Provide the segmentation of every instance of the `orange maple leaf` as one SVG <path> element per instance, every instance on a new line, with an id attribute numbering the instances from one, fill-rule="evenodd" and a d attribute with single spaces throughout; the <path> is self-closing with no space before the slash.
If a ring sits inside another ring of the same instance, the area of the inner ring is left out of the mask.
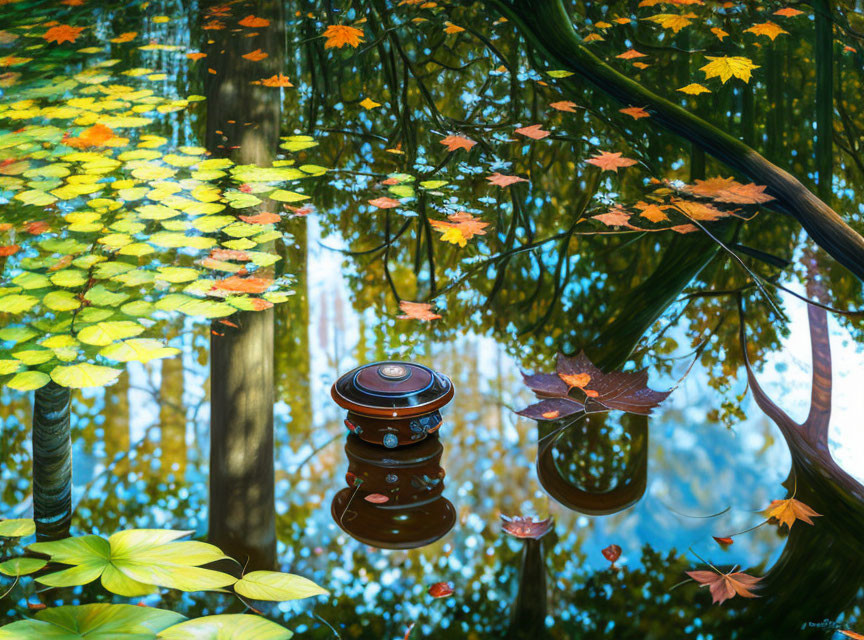
<path id="1" fill-rule="evenodd" d="M 515 133 L 537 140 L 544 138 L 550 135 L 550 132 L 542 129 L 540 124 L 536 124 L 529 126 L 515 129 Z"/>
<path id="2" fill-rule="evenodd" d="M 646 57 L 646 54 L 641 53 L 636 50 L 631 48 L 623 53 L 616 56 L 616 58 L 628 60 L 642 57 Z"/>
<path id="3" fill-rule="evenodd" d="M 106 126 L 101 124 L 98 124 L 86 129 L 77 137 L 67 137 L 62 141 L 68 146 L 81 149 L 91 147 L 103 146 L 109 140 L 115 136 L 113 130 Z"/>
<path id="4" fill-rule="evenodd" d="M 346 25 L 329 25 L 322 34 L 326 39 L 325 44 L 325 48 L 341 48 L 347 45 L 356 48 L 363 42 L 364 32 L 358 28 Z"/>
<path id="5" fill-rule="evenodd" d="M 613 208 L 613 209 L 605 213 L 593 216 L 592 218 L 608 226 L 621 226 L 635 228 L 629 223 L 630 215 L 622 209 L 618 208 Z"/>
<path id="6" fill-rule="evenodd" d="M 781 524 L 785 524 L 789 530 L 796 520 L 800 520 L 811 525 L 813 524 L 811 517 L 822 517 L 807 505 L 793 497 L 785 500 L 773 500 L 765 511 L 766 516 L 770 518 L 776 518 Z"/>
<path id="7" fill-rule="evenodd" d="M 129 42 L 133 40 L 138 36 L 137 32 L 125 32 L 110 40 L 110 42 L 115 43 L 124 43 Z"/>
<path id="8" fill-rule="evenodd" d="M 591 380 L 591 376 L 586 373 L 571 373 L 573 374 L 558 373 L 559 378 L 565 382 L 570 388 L 583 388 L 589 384 Z"/>
<path id="9" fill-rule="evenodd" d="M 292 87 L 294 86 L 289 80 L 288 76 L 283 75 L 280 73 L 267 78 L 256 82 L 262 85 L 270 87 Z"/>
<path id="10" fill-rule="evenodd" d="M 245 222 L 252 224 L 270 224 L 278 222 L 281 220 L 281 216 L 277 214 L 269 212 L 264 212 L 251 216 L 239 216 L 239 218 Z"/>
<path id="11" fill-rule="evenodd" d="M 186 54 L 186 57 L 191 60 L 196 61 L 204 58 L 207 57 L 207 54 L 202 52 L 192 52 Z"/>
<path id="12" fill-rule="evenodd" d="M 256 62 L 265 59 L 270 55 L 268 53 L 264 52 L 259 48 L 249 53 L 242 55 L 241 57 L 248 60 Z"/>
<path id="13" fill-rule="evenodd" d="M 400 319 L 413 319 L 425 321 L 429 321 L 442 318 L 442 316 L 432 311 L 432 305 L 428 303 L 422 303 L 406 301 L 402 300 L 399 304 L 400 308 L 404 313 L 404 315 L 396 316 Z"/>
<path id="14" fill-rule="evenodd" d="M 217 280 L 214 284 L 214 288 L 226 291 L 245 293 L 261 293 L 267 290 L 273 284 L 273 280 L 257 277 L 248 277 L 244 278 L 236 275 L 221 280 Z"/>
<path id="15" fill-rule="evenodd" d="M 385 196 L 377 198 L 368 201 L 368 203 L 380 209 L 386 209 L 399 207 L 401 206 L 401 202 Z"/>
<path id="16" fill-rule="evenodd" d="M 703 586 L 708 586 L 711 593 L 713 602 L 719 604 L 737 595 L 747 598 L 753 598 L 760 597 L 750 591 L 755 588 L 762 579 L 742 572 L 723 574 L 716 571 L 687 571 L 686 574 Z"/>
<path id="17" fill-rule="evenodd" d="M 565 101 L 560 101 L 548 104 L 549 106 L 557 110 L 565 112 L 575 112 L 576 110 L 577 104 L 571 101 Z"/>
<path id="18" fill-rule="evenodd" d="M 515 183 L 522 182 L 527 182 L 527 180 L 517 176 L 506 175 L 496 172 L 486 178 L 490 183 L 503 188 Z"/>
<path id="19" fill-rule="evenodd" d="M 788 32 L 775 23 L 768 21 L 764 23 L 757 24 L 744 30 L 755 35 L 763 35 L 769 37 L 771 41 L 774 41 L 778 35 L 784 34 L 788 34 Z"/>
<path id="20" fill-rule="evenodd" d="M 628 167 L 637 164 L 636 160 L 623 157 L 621 152 L 609 152 L 601 151 L 596 155 L 585 162 L 599 167 L 605 171 L 613 171 L 617 172 L 620 167 Z"/>
<path id="21" fill-rule="evenodd" d="M 794 8 L 788 7 L 774 12 L 774 15 L 785 17 L 792 17 L 803 14 L 803 12 Z"/>
<path id="22" fill-rule="evenodd" d="M 255 28 L 266 27 L 270 25 L 270 21 L 266 19 L 254 16 L 255 15 L 250 15 L 237 22 L 241 26 Z"/>
<path id="23" fill-rule="evenodd" d="M 668 217 L 664 212 L 664 210 L 669 208 L 669 205 L 659 205 L 651 203 L 647 203 L 643 201 L 639 201 L 633 206 L 640 211 L 640 215 L 652 222 L 660 222 L 667 221 Z"/>
<path id="24" fill-rule="evenodd" d="M 85 27 L 75 27 L 68 25 L 59 25 L 51 28 L 42 36 L 47 42 L 54 42 L 58 44 L 65 42 L 73 42 L 78 38 Z"/>
<path id="25" fill-rule="evenodd" d="M 620 112 L 630 116 L 637 120 L 643 118 L 650 117 L 650 113 L 646 112 L 644 108 L 640 107 L 628 107 L 619 110 Z"/>
<path id="26" fill-rule="evenodd" d="M 447 147 L 448 151 L 455 151 L 461 148 L 470 151 L 472 147 L 476 145 L 476 141 L 472 140 L 468 138 L 456 135 L 449 135 L 438 142 Z"/>

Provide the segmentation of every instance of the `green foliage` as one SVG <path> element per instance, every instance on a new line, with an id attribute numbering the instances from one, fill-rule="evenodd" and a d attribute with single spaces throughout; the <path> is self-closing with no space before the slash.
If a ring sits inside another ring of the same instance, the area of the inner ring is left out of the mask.
<path id="1" fill-rule="evenodd" d="M 157 636 L 160 640 L 246 640 L 254 638 L 256 640 L 289 640 L 293 634 L 283 627 L 273 622 L 257 616 L 238 614 L 226 614 L 205 617 L 178 624 L 160 632 Z"/>
<path id="2" fill-rule="evenodd" d="M 31 519 L 8 519 L 0 521 L 0 536 L 13 538 L 26 537 L 35 534 L 35 522 Z"/>
<path id="3" fill-rule="evenodd" d="M 125 604 L 108 604 L 103 603 L 52 608 L 37 612 L 34 619 L 17 621 L 0 628 L 0 640 L 20 640 L 24 638 L 49 638 L 53 640 L 117 640 L 121 638 L 140 640 L 156 640 L 158 633 L 185 620 L 184 616 L 173 612 L 147 607 L 141 607 Z"/>

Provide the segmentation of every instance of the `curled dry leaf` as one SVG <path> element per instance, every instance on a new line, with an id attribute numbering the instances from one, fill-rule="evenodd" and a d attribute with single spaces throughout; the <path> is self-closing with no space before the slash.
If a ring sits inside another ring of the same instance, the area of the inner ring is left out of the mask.
<path id="1" fill-rule="evenodd" d="M 373 493 L 364 497 L 365 501 L 375 504 L 383 504 L 389 502 L 389 497 L 379 493 Z"/>
<path id="2" fill-rule="evenodd" d="M 435 598 L 443 598 L 452 595 L 454 591 L 452 584 L 447 582 L 439 582 L 430 586 L 428 590 L 429 595 Z"/>
<path id="3" fill-rule="evenodd" d="M 550 517 L 542 520 L 536 519 L 532 516 L 525 517 L 519 516 L 510 517 L 501 515 L 502 525 L 502 530 L 512 536 L 522 539 L 540 539 L 553 529 L 553 519 Z"/>
<path id="4" fill-rule="evenodd" d="M 726 548 L 734 543 L 734 540 L 730 537 L 722 537 L 712 536 L 713 538 L 721 548 Z"/>
<path id="5" fill-rule="evenodd" d="M 616 544 L 612 544 L 601 551 L 601 552 L 605 559 L 611 563 L 613 567 L 622 554 L 622 550 L 620 546 Z"/>
<path id="6" fill-rule="evenodd" d="M 738 595 L 748 598 L 760 597 L 750 591 L 757 587 L 762 578 L 739 572 L 724 574 L 714 571 L 688 571 L 685 573 L 702 586 L 708 586 L 714 603 L 721 604 L 726 600 Z"/>

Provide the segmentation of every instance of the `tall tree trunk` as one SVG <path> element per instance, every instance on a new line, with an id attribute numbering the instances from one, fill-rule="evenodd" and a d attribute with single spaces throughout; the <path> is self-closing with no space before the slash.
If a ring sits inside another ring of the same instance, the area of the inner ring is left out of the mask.
<path id="1" fill-rule="evenodd" d="M 237 313 L 230 319 L 235 328 L 215 321 L 211 335 L 211 422 L 209 539 L 252 569 L 274 568 L 276 564 L 273 415 L 274 389 L 273 349 L 274 339 L 274 313 L 270 310 Z M 206 31 L 208 67 L 216 72 L 206 74 L 207 119 L 206 146 L 214 154 L 231 158 L 241 164 L 269 165 L 274 159 L 279 138 L 281 114 L 281 90 L 250 82 L 280 73 L 284 63 L 284 4 L 277 0 L 248 2 L 243 10 L 270 21 L 254 38 L 239 37 L 232 29 Z M 254 62 L 241 57 L 257 49 L 267 53 L 267 58 Z"/>
<path id="2" fill-rule="evenodd" d="M 816 83 L 816 128 L 817 132 L 816 149 L 817 178 L 818 182 L 817 191 L 821 199 L 826 201 L 830 199 L 832 188 L 833 154 L 833 124 L 834 102 L 833 71 L 833 23 L 831 17 L 831 0 L 815 0 L 814 5 L 816 37 L 815 48 Z"/>
<path id="3" fill-rule="evenodd" d="M 545 625 L 547 611 L 546 568 L 543 560 L 541 539 L 524 539 L 518 591 L 506 637 L 509 640 L 541 640 L 548 636 Z"/>
<path id="4" fill-rule="evenodd" d="M 490 0 L 508 19 L 512 20 L 530 43 L 539 50 L 554 67 L 574 72 L 624 105 L 639 105 L 651 112 L 650 123 L 658 125 L 702 147 L 705 151 L 760 185 L 766 185 L 769 193 L 776 198 L 776 207 L 795 217 L 818 245 L 859 278 L 864 279 L 864 239 L 850 227 L 838 214 L 793 176 L 770 162 L 744 143 L 627 77 L 601 60 L 581 44 L 561 0 Z"/>
<path id="5" fill-rule="evenodd" d="M 70 409 L 71 396 L 70 389 L 62 387 L 52 381 L 35 391 L 32 433 L 33 463 L 33 501 L 37 540 L 53 540 L 68 536 L 72 510 L 71 492 L 72 488 L 72 471 Z"/>
<path id="6" fill-rule="evenodd" d="M 184 390 L 184 372 L 182 354 L 176 357 L 162 360 L 159 397 L 160 401 L 159 414 L 161 438 L 161 459 L 163 477 L 172 474 L 179 480 L 185 473 L 187 460 L 186 439 L 186 414 L 183 402 Z"/>

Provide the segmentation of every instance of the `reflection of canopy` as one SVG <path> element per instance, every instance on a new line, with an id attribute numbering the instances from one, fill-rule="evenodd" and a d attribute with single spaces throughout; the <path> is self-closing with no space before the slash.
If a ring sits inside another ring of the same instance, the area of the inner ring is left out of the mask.
<path id="1" fill-rule="evenodd" d="M 426 546 L 444 536 L 455 524 L 456 514 L 452 503 L 442 496 L 444 471 L 439 464 L 443 448 L 437 436 L 431 436 L 418 444 L 398 449 L 388 449 L 365 442 L 355 435 L 349 434 L 346 441 L 345 450 L 349 463 L 346 479 L 349 485 L 335 495 L 331 505 L 331 513 L 337 524 L 352 537 L 366 544 L 380 548 L 405 549 Z M 387 497 L 385 503 L 370 502 L 366 498 L 376 495 Z"/>
<path id="2" fill-rule="evenodd" d="M 589 515 L 607 515 L 621 511 L 635 504 L 644 494 L 647 483 L 648 451 L 648 436 L 647 417 L 622 413 L 620 420 L 621 433 L 613 433 L 607 423 L 610 413 L 589 414 L 540 447 L 537 460 L 537 470 L 539 481 L 548 494 L 567 508 Z M 548 425 L 541 425 L 541 433 L 553 433 Z"/>

